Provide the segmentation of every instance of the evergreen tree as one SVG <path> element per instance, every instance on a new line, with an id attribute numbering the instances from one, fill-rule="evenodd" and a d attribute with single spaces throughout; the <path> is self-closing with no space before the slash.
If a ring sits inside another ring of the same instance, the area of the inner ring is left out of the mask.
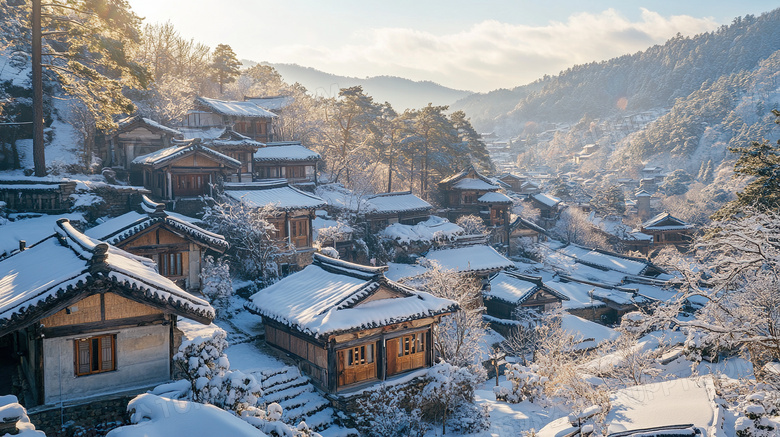
<path id="1" fill-rule="evenodd" d="M 233 83 L 240 74 L 240 68 L 241 64 L 230 46 L 226 44 L 220 44 L 214 49 L 213 56 L 213 60 L 211 65 L 212 71 L 212 79 L 218 83 L 220 96 L 223 94 L 224 84 Z"/>
<path id="2" fill-rule="evenodd" d="M 107 129 L 114 126 L 112 115 L 133 112 L 134 104 L 121 93 L 126 88 L 142 88 L 146 86 L 149 77 L 146 69 L 128 56 L 128 49 L 139 41 L 139 26 L 141 19 L 131 11 L 128 3 L 124 0 L 77 0 L 61 1 L 53 0 L 42 5 L 38 2 L 9 5 L 5 10 L 12 22 L 29 13 L 31 20 L 26 23 L 35 23 L 30 44 L 17 45 L 17 50 L 31 53 L 34 76 L 38 76 L 40 80 L 34 80 L 33 119 L 37 127 L 34 136 L 34 158 L 37 176 L 45 174 L 45 162 L 41 134 L 42 126 L 37 124 L 43 119 L 44 113 L 42 92 L 45 84 L 49 94 L 60 89 L 77 100 L 90 114 L 96 128 Z M 41 72 L 46 81 L 40 81 Z"/>
<path id="3" fill-rule="evenodd" d="M 743 191 L 737 194 L 737 199 L 728 203 L 712 216 L 716 219 L 725 219 L 743 213 L 746 207 L 753 207 L 757 212 L 777 211 L 780 206 L 780 140 L 773 144 L 765 140 L 761 142 L 755 141 L 748 147 L 729 148 L 730 151 L 740 155 L 735 164 L 734 170 L 736 175 L 745 176 L 751 176 L 755 178 L 747 185 Z M 780 124 L 780 111 L 774 110 L 772 111 L 776 118 L 775 123 Z"/>

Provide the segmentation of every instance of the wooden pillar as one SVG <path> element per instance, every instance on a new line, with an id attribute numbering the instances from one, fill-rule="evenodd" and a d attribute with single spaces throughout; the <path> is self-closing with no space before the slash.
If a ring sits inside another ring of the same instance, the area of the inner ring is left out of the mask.
<path id="1" fill-rule="evenodd" d="M 379 380 L 384 381 L 386 378 L 387 358 L 386 351 L 386 338 L 384 333 L 378 341 L 377 354 L 377 376 Z"/>
<path id="2" fill-rule="evenodd" d="M 169 170 L 165 172 L 166 177 L 166 181 L 167 193 L 166 192 L 164 196 L 161 197 L 171 200 L 173 199 L 172 184 L 172 176 L 170 172 L 170 168 Z"/>
<path id="3" fill-rule="evenodd" d="M 337 356 L 335 348 L 335 341 L 331 340 L 328 344 L 327 351 L 328 349 L 328 376 L 327 387 L 329 392 L 334 393 L 337 391 L 338 373 L 338 369 Z"/>

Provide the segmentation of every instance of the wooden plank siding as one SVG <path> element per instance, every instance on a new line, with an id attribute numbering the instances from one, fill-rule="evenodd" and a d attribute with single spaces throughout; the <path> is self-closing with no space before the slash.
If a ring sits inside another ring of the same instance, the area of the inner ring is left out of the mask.
<path id="1" fill-rule="evenodd" d="M 104 326 L 120 326 L 115 323 L 103 323 L 106 322 L 128 320 L 134 323 L 150 323 L 163 320 L 164 315 L 163 311 L 109 292 L 91 295 L 47 317 L 43 318 L 40 322 L 49 333 L 60 333 L 64 335 L 73 331 L 77 332 L 82 329 L 89 328 L 99 329 Z"/>

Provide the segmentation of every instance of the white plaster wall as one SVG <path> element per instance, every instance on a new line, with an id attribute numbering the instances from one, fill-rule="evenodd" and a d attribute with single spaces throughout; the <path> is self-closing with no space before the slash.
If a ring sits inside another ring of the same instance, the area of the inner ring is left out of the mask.
<path id="1" fill-rule="evenodd" d="M 153 385 L 170 380 L 169 347 L 169 326 L 155 325 L 93 333 L 86 335 L 43 339 L 45 403 L 49 404 L 71 399 L 75 399 L 137 387 Z M 74 339 L 108 334 L 117 333 L 116 349 L 116 370 L 108 372 L 82 376 L 75 376 L 74 365 Z"/>

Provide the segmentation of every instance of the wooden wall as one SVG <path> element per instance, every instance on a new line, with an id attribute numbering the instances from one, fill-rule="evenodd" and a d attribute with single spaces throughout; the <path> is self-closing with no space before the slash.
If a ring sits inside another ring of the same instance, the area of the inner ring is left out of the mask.
<path id="1" fill-rule="evenodd" d="M 46 328 L 51 328 L 93 323 L 104 321 L 156 315 L 163 315 L 162 311 L 144 304 L 136 302 L 113 293 L 106 293 L 92 295 L 52 315 L 41 320 L 41 324 Z"/>

